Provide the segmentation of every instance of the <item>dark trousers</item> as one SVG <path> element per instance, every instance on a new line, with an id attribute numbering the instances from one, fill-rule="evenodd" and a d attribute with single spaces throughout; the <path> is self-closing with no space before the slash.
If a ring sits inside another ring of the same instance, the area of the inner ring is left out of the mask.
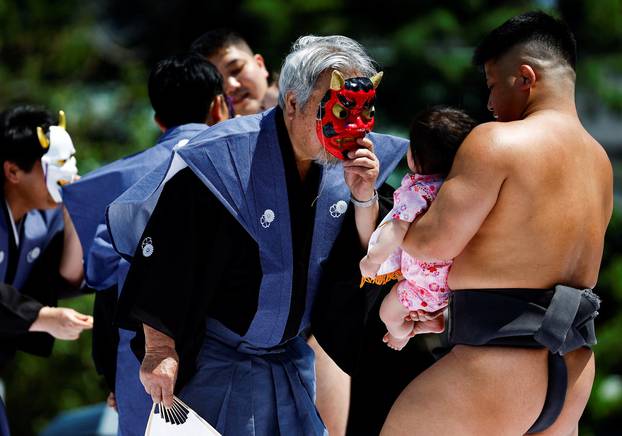
<path id="1" fill-rule="evenodd" d="M 352 379 L 352 385 L 350 409 L 347 430 L 347 436 L 378 436 L 386 418 L 394 402 L 402 391 L 415 377 L 434 363 L 435 359 L 428 349 L 422 336 L 413 338 L 403 350 L 397 351 L 391 349 L 381 340 L 387 330 L 378 316 L 378 312 L 382 298 L 379 298 L 370 314 L 370 318 L 366 326 L 364 350 L 356 371 Z"/>

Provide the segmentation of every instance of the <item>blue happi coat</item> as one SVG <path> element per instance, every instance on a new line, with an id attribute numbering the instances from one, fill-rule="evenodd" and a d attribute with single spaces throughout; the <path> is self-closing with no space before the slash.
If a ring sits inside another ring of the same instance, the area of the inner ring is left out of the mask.
<path id="1" fill-rule="evenodd" d="M 91 249 L 98 250 L 96 236 L 101 233 L 100 225 L 105 223 L 105 210 L 110 203 L 158 165 L 170 158 L 171 152 L 176 145 L 183 145 L 196 134 L 207 128 L 206 124 L 187 124 L 169 129 L 161 135 L 157 142 L 153 147 L 133 155 L 118 160 L 91 172 L 76 182 L 63 187 L 63 202 L 70 214 L 83 248 L 84 260 L 87 267 L 91 257 Z M 102 274 L 101 271 L 94 271 L 86 278 L 95 289 L 113 286 L 106 281 L 111 276 L 115 276 L 116 268 L 105 268 L 107 274 Z"/>
<path id="2" fill-rule="evenodd" d="M 284 164 L 276 128 L 277 109 L 272 109 L 260 114 L 237 118 L 217 125 L 193 138 L 184 148 L 177 150 L 167 165 L 163 165 L 128 191 L 109 206 L 107 214 L 109 228 L 116 249 L 125 256 L 149 255 L 143 233 L 165 183 L 182 168 L 189 167 L 257 243 L 260 255 L 262 274 L 257 311 L 247 332 L 241 337 L 214 319 L 206 319 L 206 339 L 197 361 L 197 372 L 179 395 L 223 434 L 257 434 L 322 435 L 326 431 L 314 405 L 315 388 L 312 352 L 300 335 L 285 343 L 281 343 L 288 318 L 292 290 L 293 256 L 287 187 Z M 340 230 L 350 199 L 350 192 L 344 180 L 342 165 L 323 167 L 317 201 L 309 267 L 305 311 L 298 333 L 309 327 L 311 310 L 322 273 L 322 265 L 327 258 Z M 369 134 L 381 163 L 378 186 L 386 180 L 406 151 L 407 141 L 387 135 Z"/>
<path id="3" fill-rule="evenodd" d="M 25 285 L 36 262 L 56 235 L 64 231 L 64 225 L 62 209 L 58 208 L 43 211 L 31 210 L 22 218 L 21 229 L 19 233 L 19 244 L 17 248 L 18 259 L 13 279 L 7 281 L 7 270 L 9 262 L 9 250 L 10 238 L 14 238 L 13 226 L 7 212 L 8 204 L 0 208 L 0 282 L 13 286 L 19 291 Z M 0 435 L 9 435 L 9 427 L 4 404 L 0 398 Z M 5 202 L 4 196 L 0 196 L 0 201 Z"/>
<path id="4" fill-rule="evenodd" d="M 142 152 L 119 160 L 95 170 L 74 183 L 64 187 L 63 200 L 69 211 L 81 241 L 85 260 L 85 273 L 88 286 L 101 291 L 116 285 L 119 293 L 122 289 L 130 264 L 113 249 L 105 219 L 105 208 L 116 198 L 159 165 L 168 162 L 173 149 L 184 145 L 194 136 L 207 128 L 205 124 L 192 123 L 169 129 L 163 133 L 154 146 Z M 130 341 L 135 336 L 135 332 L 119 328 L 119 340 L 115 386 L 115 391 L 119 415 L 119 436 L 143 435 L 151 407 L 151 398 L 146 394 L 138 376 L 140 364 L 130 349 Z"/>
<path id="5" fill-rule="evenodd" d="M 8 283 L 6 281 L 7 269 L 9 261 L 9 238 L 14 238 L 12 224 L 3 211 L 0 210 L 0 281 L 13 286 L 19 290 L 24 286 L 37 260 L 54 237 L 64 230 L 63 214 L 61 207 L 44 211 L 32 210 L 22 217 L 21 231 L 19 237 L 18 258 L 16 271 L 13 280 Z M 2 195 L 0 201 L 5 201 Z"/>

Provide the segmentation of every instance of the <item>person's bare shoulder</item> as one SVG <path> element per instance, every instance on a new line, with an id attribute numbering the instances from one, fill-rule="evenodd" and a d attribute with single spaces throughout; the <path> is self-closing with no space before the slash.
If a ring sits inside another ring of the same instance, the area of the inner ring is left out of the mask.
<path id="1" fill-rule="evenodd" d="M 607 153 L 605 148 L 594 138 L 586 132 L 586 133 L 589 138 L 589 145 L 593 150 L 594 155 L 600 165 L 613 177 L 613 170 L 612 166 L 611 161 Z"/>
<path id="2" fill-rule="evenodd" d="M 470 166 L 474 165 L 491 170 L 495 168 L 501 169 L 505 167 L 513 161 L 516 148 L 520 143 L 522 134 L 522 129 L 513 122 L 508 123 L 494 122 L 489 122 L 481 124 L 474 128 L 461 145 L 457 153 L 455 163 L 459 166 L 466 165 Z"/>
<path id="3" fill-rule="evenodd" d="M 593 158 L 594 164 L 591 172 L 601 178 L 604 188 L 603 192 L 605 197 L 605 204 L 609 211 L 609 218 L 613 210 L 613 167 L 610 159 L 604 147 L 594 138 L 586 132 L 589 138 L 587 142 L 590 151 L 589 155 Z"/>

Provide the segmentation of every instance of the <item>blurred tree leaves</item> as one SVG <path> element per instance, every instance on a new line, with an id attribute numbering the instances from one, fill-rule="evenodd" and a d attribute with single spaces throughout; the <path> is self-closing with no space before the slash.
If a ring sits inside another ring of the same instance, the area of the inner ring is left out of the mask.
<path id="1" fill-rule="evenodd" d="M 151 119 L 151 114 L 146 97 L 146 69 L 143 63 L 127 49 L 115 43 L 97 22 L 93 4 L 73 0 L 51 3 L 38 0 L 19 2 L 0 0 L 0 93 L 0 107 L 25 102 L 42 104 L 53 110 L 64 109 L 68 117 L 68 128 L 77 147 L 79 167 L 83 174 L 105 162 L 144 148 L 154 139 L 158 132 Z"/>
<path id="2" fill-rule="evenodd" d="M 84 332 L 78 341 L 56 341 L 52 355 L 48 358 L 35 357 L 24 353 L 18 353 L 7 369 L 2 374 L 6 387 L 6 402 L 12 434 L 23 436 L 31 435 L 40 430 L 53 418 L 61 412 L 89 404 L 104 401 L 108 394 L 101 379 L 97 376 L 91 358 L 91 332 Z M 67 307 L 71 307 L 83 313 L 92 313 L 93 294 L 71 300 L 63 300 L 58 304 Z"/>
<path id="3" fill-rule="evenodd" d="M 602 0 L 597 3 L 574 0 L 559 0 L 559 9 L 562 15 L 567 21 L 574 32 L 578 42 L 578 77 L 586 79 L 584 83 L 597 96 L 599 100 L 618 112 L 622 112 L 622 50 L 622 0 Z"/>
<path id="4" fill-rule="evenodd" d="M 620 308 L 622 304 L 622 214 L 615 212 L 607 231 L 602 265 L 597 290 L 602 299 L 600 314 L 597 320 L 598 345 L 594 348 L 596 357 L 596 377 L 590 401 L 582 419 L 582 428 L 586 434 L 603 435 L 614 434 L 610 430 L 622 426 L 622 356 L 620 352 L 620 347 L 622 331 L 622 312 Z"/>

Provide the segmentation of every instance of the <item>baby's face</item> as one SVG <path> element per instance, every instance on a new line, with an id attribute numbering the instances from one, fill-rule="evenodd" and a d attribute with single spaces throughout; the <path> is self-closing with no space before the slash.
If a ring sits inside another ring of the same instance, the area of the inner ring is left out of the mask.
<path id="1" fill-rule="evenodd" d="M 420 174 L 421 173 L 421 169 L 419 165 L 414 158 L 414 157 L 411 150 L 410 143 L 409 146 L 407 150 L 407 164 L 409 168 L 412 172 L 416 174 Z"/>

